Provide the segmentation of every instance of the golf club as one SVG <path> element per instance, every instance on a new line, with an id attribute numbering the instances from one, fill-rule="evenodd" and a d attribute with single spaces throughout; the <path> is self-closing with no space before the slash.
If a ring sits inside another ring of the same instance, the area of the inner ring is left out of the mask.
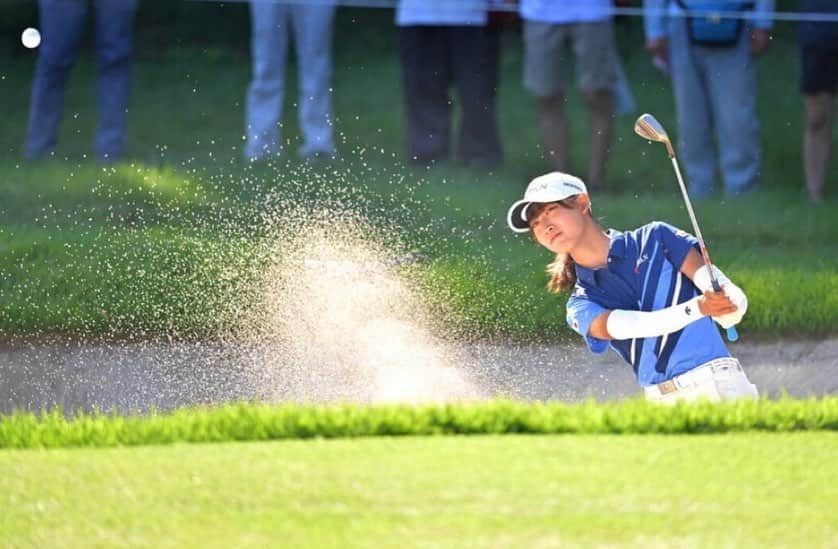
<path id="1" fill-rule="evenodd" d="M 721 292 L 721 287 L 712 268 L 712 264 L 702 235 L 686 188 L 679 167 L 671 141 L 663 127 L 653 115 L 644 113 L 637 119 L 634 130 L 638 135 L 649 141 L 660 142 L 665 144 L 675 172 L 694 231 L 699 243 L 702 257 L 710 272 L 712 287 L 715 292 Z M 738 341 L 738 331 L 732 326 L 726 329 L 728 341 Z"/>

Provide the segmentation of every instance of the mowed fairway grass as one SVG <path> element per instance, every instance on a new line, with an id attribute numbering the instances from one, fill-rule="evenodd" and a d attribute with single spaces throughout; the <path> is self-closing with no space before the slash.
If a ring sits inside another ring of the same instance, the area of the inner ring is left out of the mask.
<path id="1" fill-rule="evenodd" d="M 422 547 L 651 546 L 702 547 L 829 547 L 838 539 L 834 487 L 838 433 L 806 433 L 670 436 L 618 435 L 409 437 L 154 446 L 134 448 L 0 451 L 0 524 L 6 546 L 147 546 Z"/>

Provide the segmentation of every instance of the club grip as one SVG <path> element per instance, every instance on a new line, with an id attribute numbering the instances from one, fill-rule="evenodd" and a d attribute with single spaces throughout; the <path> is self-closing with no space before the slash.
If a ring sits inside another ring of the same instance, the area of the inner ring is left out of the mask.
<path id="1" fill-rule="evenodd" d="M 733 342 L 737 341 L 739 338 L 738 332 L 734 325 L 726 329 L 726 333 L 728 341 Z M 721 292 L 721 287 L 714 275 L 711 280 L 713 288 L 715 292 Z"/>

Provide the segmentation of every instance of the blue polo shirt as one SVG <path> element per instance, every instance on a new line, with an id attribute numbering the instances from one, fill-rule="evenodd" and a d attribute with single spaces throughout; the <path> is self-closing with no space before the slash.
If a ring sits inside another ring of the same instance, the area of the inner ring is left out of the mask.
<path id="1" fill-rule="evenodd" d="M 704 317 L 690 324 L 683 329 L 663 336 L 625 340 L 602 340 L 587 335 L 591 322 L 604 311 L 617 309 L 648 311 L 657 310 L 687 301 L 700 293 L 688 277 L 679 272 L 690 248 L 699 249 L 697 239 L 691 235 L 663 222 L 653 222 L 629 232 L 609 231 L 610 244 L 606 268 L 592 269 L 576 266 L 577 282 L 567 305 L 567 321 L 571 328 L 584 337 L 589 349 L 595 353 L 602 353 L 610 346 L 633 368 L 640 385 L 652 385 L 669 379 L 713 359 L 730 356 L 712 318 Z"/>

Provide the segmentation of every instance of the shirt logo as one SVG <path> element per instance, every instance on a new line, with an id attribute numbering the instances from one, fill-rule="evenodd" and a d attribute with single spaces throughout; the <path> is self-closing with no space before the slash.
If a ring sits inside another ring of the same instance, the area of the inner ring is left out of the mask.
<path id="1" fill-rule="evenodd" d="M 685 314 L 688 316 L 690 316 L 692 312 L 692 310 L 689 305 L 685 306 Z"/>
<path id="2" fill-rule="evenodd" d="M 578 332 L 579 330 L 579 325 L 578 320 L 574 318 L 572 321 L 572 326 L 573 330 Z"/>
<path id="3" fill-rule="evenodd" d="M 635 274 L 639 274 L 641 264 L 648 260 L 649 259 L 647 254 L 642 254 L 637 260 L 633 271 L 634 271 Z"/>

